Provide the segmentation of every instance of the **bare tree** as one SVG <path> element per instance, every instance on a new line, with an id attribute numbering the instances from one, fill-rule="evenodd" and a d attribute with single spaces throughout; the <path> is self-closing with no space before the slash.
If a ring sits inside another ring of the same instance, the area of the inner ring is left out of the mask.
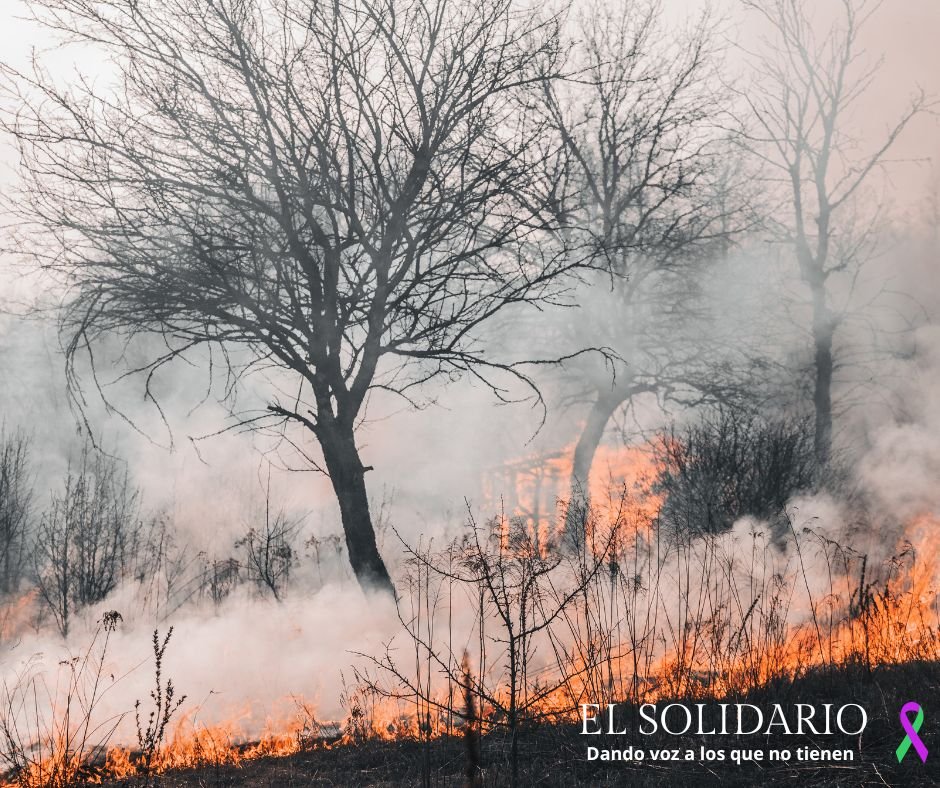
<path id="1" fill-rule="evenodd" d="M 148 613 L 160 620 L 165 620 L 171 612 L 180 607 L 197 592 L 203 557 L 183 539 L 174 521 L 165 513 L 158 513 L 142 521 L 142 530 L 129 561 L 133 561 L 128 573 L 137 581 L 139 600 Z"/>
<path id="2" fill-rule="evenodd" d="M 25 434 L 19 431 L 9 432 L 4 428 L 0 430 L 0 596 L 17 591 L 23 572 L 23 561 L 27 545 L 33 492 L 30 474 L 29 440 Z"/>
<path id="3" fill-rule="evenodd" d="M 740 94 L 754 120 L 747 146 L 766 164 L 769 182 L 782 188 L 784 197 L 770 214 L 769 222 L 777 237 L 792 247 L 808 297 L 813 360 L 814 453 L 818 471 L 824 473 L 830 461 L 833 426 L 833 382 L 840 365 L 837 334 L 850 315 L 850 299 L 865 263 L 871 258 L 876 211 L 865 210 L 863 188 L 912 118 L 926 107 L 924 94 L 916 96 L 875 145 L 864 145 L 855 135 L 852 113 L 868 92 L 880 63 L 864 64 L 860 33 L 880 4 L 875 0 L 843 0 L 835 5 L 837 18 L 823 31 L 814 23 L 813 4 L 798 0 L 748 0 L 745 4 L 759 14 L 770 28 L 770 37 L 752 58 L 757 83 Z"/>
<path id="4" fill-rule="evenodd" d="M 93 448 L 86 441 L 76 464 L 70 464 L 63 492 L 53 493 L 50 509 L 44 513 L 37 531 L 34 554 L 40 596 L 64 636 L 68 635 L 74 614 L 81 608 L 104 600 L 133 567 L 140 529 L 139 493 L 118 461 Z"/>
<path id="5" fill-rule="evenodd" d="M 243 567 L 236 557 L 217 558 L 209 556 L 205 553 L 201 553 L 202 565 L 201 571 L 197 579 L 199 598 L 209 598 L 217 609 L 225 600 L 244 580 Z"/>
<path id="6" fill-rule="evenodd" d="M 561 276 L 579 265 L 579 259 L 541 242 L 552 228 L 544 206 L 541 160 L 558 153 L 528 94 L 553 76 L 562 57 L 556 19 L 516 10 L 510 1 L 454 3 L 443 0 L 330 0 L 318 4 L 289 0 L 221 0 L 197 5 L 181 0 L 37 0 L 45 25 L 109 52 L 118 80 L 115 91 L 97 90 L 88 79 L 60 88 L 41 69 L 28 75 L 6 70 L 20 103 L 7 125 L 20 145 L 25 194 L 17 198 L 20 215 L 40 228 L 28 250 L 69 284 L 69 354 L 72 361 L 104 336 L 157 335 L 164 349 L 142 365 L 149 397 L 151 377 L 165 364 L 203 345 L 222 347 L 230 371 L 275 370 L 266 412 L 241 424 L 305 427 L 316 438 L 339 504 L 350 561 L 360 584 L 393 592 L 392 582 L 377 548 L 356 434 L 369 395 L 380 389 L 413 401 L 419 386 L 440 375 L 470 374 L 502 393 L 499 374 L 530 380 L 519 361 L 484 355 L 480 329 L 508 308 L 555 299 L 563 293 Z M 242 365 L 227 351 L 241 347 Z"/>
<path id="7" fill-rule="evenodd" d="M 547 111 L 565 144 L 567 193 L 558 204 L 565 234 L 586 250 L 603 276 L 589 296 L 589 307 L 576 316 L 583 330 L 619 354 L 613 380 L 608 369 L 577 375 L 580 386 L 571 399 L 591 403 L 573 453 L 569 529 L 587 512 L 588 480 L 596 451 L 611 418 L 641 393 L 665 399 L 697 398 L 719 387 L 718 363 L 702 338 L 700 283 L 708 262 L 725 250 L 737 220 L 739 197 L 733 194 L 734 171 L 729 166 L 727 135 L 719 126 L 726 107 L 717 77 L 714 26 L 708 15 L 699 19 L 687 35 L 665 45 L 658 1 L 635 4 L 595 4 L 584 14 L 581 27 L 582 42 L 574 51 L 571 77 L 546 87 Z"/>

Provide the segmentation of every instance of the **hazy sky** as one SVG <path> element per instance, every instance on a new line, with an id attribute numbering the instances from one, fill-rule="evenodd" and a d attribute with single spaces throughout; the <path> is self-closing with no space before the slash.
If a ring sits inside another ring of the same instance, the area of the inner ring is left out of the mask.
<path id="1" fill-rule="evenodd" d="M 876 139 L 918 86 L 932 96 L 940 96 L 940 3 L 936 0 L 884 0 L 865 31 L 864 44 L 871 59 L 884 58 L 883 66 L 857 118 L 862 135 Z M 892 180 L 897 189 L 897 198 L 906 203 L 919 200 L 930 177 L 930 161 L 940 161 L 940 123 L 936 115 L 917 118 L 897 146 L 896 157 L 918 162 L 892 168 Z M 27 63 L 32 49 L 48 51 L 52 42 L 46 33 L 24 18 L 28 13 L 25 0 L 0 0 L 0 58 L 21 67 Z M 729 22 L 728 28 L 732 37 L 753 47 L 758 29 L 754 16 L 744 13 L 740 0 L 717 0 L 712 4 Z M 668 18 L 680 19 L 694 13 L 705 4 L 701 0 L 663 0 Z M 841 0 L 815 0 L 811 5 L 822 15 L 841 6 Z M 68 54 L 58 50 L 52 52 L 51 62 L 67 67 L 75 58 L 75 52 Z M 9 153 L 0 157 L 0 184 L 7 179 Z M 95 66 L 86 62 L 79 65 L 87 70 L 94 70 Z"/>

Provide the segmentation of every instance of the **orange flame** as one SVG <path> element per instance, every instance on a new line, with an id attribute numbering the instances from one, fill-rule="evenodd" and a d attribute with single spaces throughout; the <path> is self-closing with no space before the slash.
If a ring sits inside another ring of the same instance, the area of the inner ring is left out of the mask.
<path id="1" fill-rule="evenodd" d="M 628 535 L 610 565 L 609 594 L 618 593 L 622 604 L 601 636 L 565 651 L 567 662 L 548 667 L 544 684 L 564 677 L 530 712 L 569 718 L 583 699 L 605 697 L 644 702 L 669 697 L 721 697 L 763 685 L 775 679 L 796 677 L 810 668 L 862 662 L 872 667 L 940 656 L 938 573 L 940 566 L 940 519 L 927 512 L 907 524 L 893 557 L 872 568 L 865 556 L 848 553 L 838 571 L 829 573 L 828 586 L 812 588 L 802 559 L 813 547 L 824 552 L 834 543 L 805 532 L 782 550 L 761 534 L 751 531 L 752 554 L 731 536 L 710 536 L 690 541 L 665 558 L 654 552 L 655 520 L 662 502 L 650 489 L 658 471 L 650 447 L 600 448 L 590 482 L 590 501 L 620 506 L 624 492 L 630 501 Z M 384 697 L 355 697 L 342 724 L 318 724 L 314 709 L 306 704 L 296 719 L 269 721 L 262 735 L 250 744 L 235 722 L 211 726 L 197 725 L 192 716 L 181 719 L 166 743 L 148 760 L 153 773 L 209 765 L 241 765 L 256 758 L 289 756 L 303 750 L 353 744 L 364 739 L 430 738 L 454 734 L 463 723 L 458 715 L 428 709 L 454 707 L 452 687 L 451 694 L 416 708 Z M 564 518 L 552 517 L 556 500 L 566 497 L 571 471 L 571 451 L 512 463 L 488 478 L 491 496 L 501 495 L 510 514 L 526 521 L 537 544 L 548 545 Z M 77 774 L 88 766 L 77 753 L 63 753 L 30 767 L 33 771 L 1 786 L 47 785 L 52 771 Z M 99 773 L 112 780 L 140 774 L 145 755 L 130 748 L 111 748 Z M 484 728 L 497 724 L 498 711 L 483 703 L 478 716 Z M 574 622 L 587 620 L 591 611 L 575 611 Z"/>

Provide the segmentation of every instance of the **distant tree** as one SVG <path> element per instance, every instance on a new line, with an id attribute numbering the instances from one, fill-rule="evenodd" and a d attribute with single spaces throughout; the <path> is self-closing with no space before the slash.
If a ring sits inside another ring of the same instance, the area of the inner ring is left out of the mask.
<path id="1" fill-rule="evenodd" d="M 53 493 L 49 509 L 44 513 L 38 526 L 33 553 L 40 597 L 64 636 L 68 635 L 75 613 L 82 608 L 103 601 L 132 570 L 141 527 L 139 491 L 133 486 L 127 473 L 118 461 L 93 448 L 86 441 L 76 462 L 70 463 L 63 490 Z"/>
<path id="2" fill-rule="evenodd" d="M 32 4 L 47 27 L 109 53 L 116 89 L 96 88 L 100 80 L 80 79 L 63 88 L 39 68 L 27 75 L 5 68 L 18 103 L 5 125 L 19 143 L 25 190 L 10 206 L 39 232 L 30 237 L 28 251 L 70 286 L 66 323 L 71 363 L 103 337 L 158 336 L 163 349 L 141 365 L 148 397 L 152 376 L 163 365 L 206 343 L 220 346 L 235 375 L 260 367 L 277 370 L 265 414 L 250 424 L 301 425 L 315 437 L 339 504 L 350 562 L 361 585 L 393 592 L 391 579 L 377 547 L 356 434 L 369 394 L 382 389 L 412 401 L 422 383 L 467 373 L 504 394 L 494 375 L 528 376 L 515 361 L 484 353 L 480 330 L 507 309 L 562 298 L 562 277 L 582 261 L 547 242 L 555 219 L 545 209 L 542 160 L 558 153 L 531 94 L 554 76 L 563 60 L 556 19 L 517 9 L 510 0 L 482 3 L 439 0 L 220 1 L 196 4 L 181 0 L 37 0 Z"/>
<path id="3" fill-rule="evenodd" d="M 767 223 L 777 239 L 792 248 L 806 293 L 808 327 L 812 345 L 812 402 L 814 414 L 814 452 L 818 473 L 825 473 L 830 461 L 833 429 L 833 386 L 837 373 L 847 365 L 853 352 L 838 334 L 853 315 L 853 300 L 864 266 L 872 257 L 879 205 L 873 201 L 866 205 L 863 187 L 884 162 L 886 155 L 911 120 L 926 107 L 924 94 L 916 95 L 878 141 L 869 145 L 859 139 L 853 113 L 870 89 L 880 63 L 864 63 L 860 34 L 880 4 L 877 0 L 844 0 L 829 7 L 800 0 L 747 0 L 745 4 L 762 18 L 771 33 L 751 58 L 755 80 L 739 93 L 748 111 L 747 147 L 766 165 L 764 182 L 778 199 L 768 214 Z M 818 15 L 835 10 L 836 19 L 824 29 L 818 23 Z"/>
<path id="4" fill-rule="evenodd" d="M 292 544 L 292 538 L 296 531 L 296 523 L 286 518 L 283 512 L 278 512 L 272 517 L 266 516 L 263 526 L 250 529 L 235 545 L 244 551 L 244 564 L 248 573 L 248 578 L 260 591 L 271 594 L 277 601 L 281 600 L 293 566 L 296 559 L 296 552 Z"/>
<path id="5" fill-rule="evenodd" d="M 20 431 L 9 432 L 6 428 L 0 428 L 0 596 L 17 591 L 24 573 L 24 560 L 28 543 L 33 493 L 30 471 L 30 449 L 28 436 Z"/>
<path id="6" fill-rule="evenodd" d="M 141 521 L 142 529 L 132 556 L 133 562 L 129 573 L 137 583 L 140 602 L 150 615 L 160 620 L 164 620 L 199 591 L 194 582 L 193 569 L 200 573 L 204 558 L 184 539 L 173 519 L 162 511 Z"/>
<path id="7" fill-rule="evenodd" d="M 565 237 L 589 256 L 599 273 L 572 330 L 614 350 L 619 358 L 613 369 L 575 369 L 567 387 L 570 401 L 590 404 L 573 454 L 567 526 L 575 530 L 588 511 L 588 484 L 595 453 L 611 420 L 643 394 L 686 404 L 716 395 L 721 387 L 723 362 L 705 340 L 702 317 L 708 312 L 700 291 L 711 261 L 722 256 L 740 222 L 741 195 L 735 193 L 737 176 L 729 155 L 731 148 L 721 122 L 728 105 L 716 74 L 715 27 L 706 15 L 685 36 L 664 32 L 659 2 L 592 4 L 581 17 L 580 40 L 569 60 L 570 77 L 546 86 L 546 108 L 565 145 L 564 189 L 557 203 Z"/>

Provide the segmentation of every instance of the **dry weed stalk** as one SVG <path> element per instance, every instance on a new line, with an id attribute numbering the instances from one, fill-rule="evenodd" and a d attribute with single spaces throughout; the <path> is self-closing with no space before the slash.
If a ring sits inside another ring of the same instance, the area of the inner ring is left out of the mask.
<path id="1" fill-rule="evenodd" d="M 34 670 L 35 665 L 28 665 L 14 686 L 4 686 L 0 714 L 0 760 L 6 767 L 7 781 L 20 788 L 69 788 L 101 774 L 110 739 L 124 715 L 110 716 L 98 721 L 99 703 L 107 691 L 105 663 L 111 633 L 122 619 L 115 610 L 104 614 L 87 649 L 80 654 L 61 661 L 56 686 L 49 686 L 43 673 Z"/>

